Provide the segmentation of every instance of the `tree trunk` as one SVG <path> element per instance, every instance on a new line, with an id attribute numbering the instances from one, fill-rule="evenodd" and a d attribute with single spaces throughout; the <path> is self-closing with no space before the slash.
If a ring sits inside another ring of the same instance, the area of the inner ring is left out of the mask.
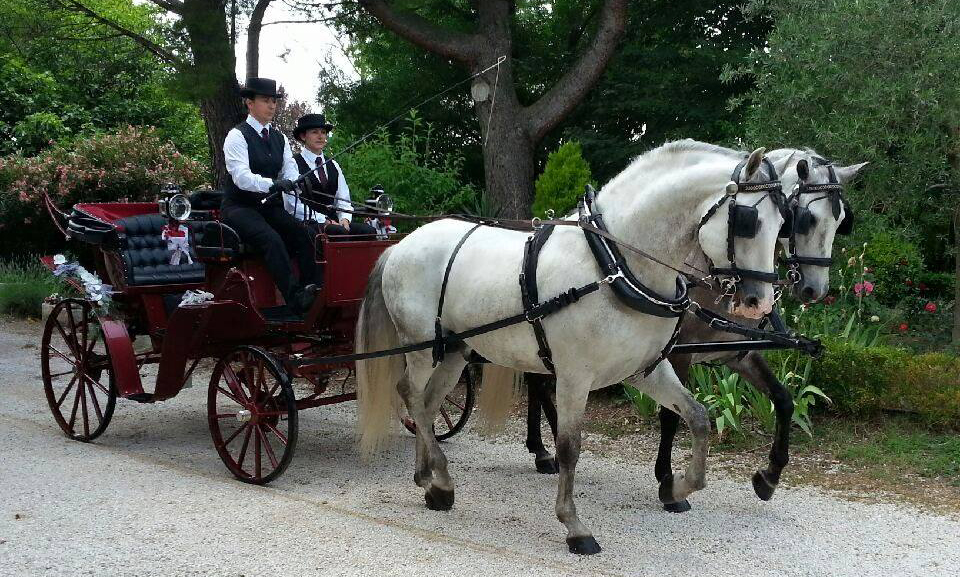
<path id="1" fill-rule="evenodd" d="M 243 118 L 244 113 L 239 96 L 239 88 L 235 73 L 236 62 L 229 36 L 224 4 L 216 0 L 185 0 L 182 15 L 183 23 L 188 33 L 188 39 L 193 59 L 191 70 L 184 73 L 189 75 L 189 86 L 200 105 L 200 111 L 205 123 L 215 186 L 222 189 L 228 181 L 223 152 L 223 143 L 228 131 Z"/>
<path id="2" fill-rule="evenodd" d="M 488 99 L 476 104 L 475 111 L 483 140 L 485 191 L 489 202 L 500 217 L 513 219 L 528 218 L 533 199 L 535 168 L 534 152 L 537 144 L 531 140 L 527 127 L 525 112 L 518 99 L 513 73 L 513 63 L 510 57 L 512 51 L 511 8 L 507 2 L 483 2 L 479 10 L 479 32 L 484 38 L 484 46 L 471 72 L 476 73 L 493 64 L 502 56 L 508 57 L 500 66 L 484 73 L 480 79 L 490 87 Z"/>
<path id="3" fill-rule="evenodd" d="M 960 344 L 960 202 L 954 211 L 953 219 L 954 237 L 955 244 L 954 248 L 955 252 L 955 296 L 953 308 L 954 326 L 953 324 L 952 340 L 954 344 Z"/>
<path id="4" fill-rule="evenodd" d="M 259 0 L 253 10 L 248 28 L 248 32 L 246 54 L 246 78 L 259 77 L 259 46 L 263 20 L 266 9 L 273 0 Z"/>

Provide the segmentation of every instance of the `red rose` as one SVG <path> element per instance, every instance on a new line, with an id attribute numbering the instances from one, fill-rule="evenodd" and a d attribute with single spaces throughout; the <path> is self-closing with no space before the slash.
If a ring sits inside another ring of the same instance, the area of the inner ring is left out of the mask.
<path id="1" fill-rule="evenodd" d="M 901 323 L 898 328 L 901 333 L 903 333 L 907 331 L 909 327 L 908 326 L 906 323 Z"/>
<path id="2" fill-rule="evenodd" d="M 929 302 L 925 305 L 924 309 L 928 312 L 933 313 L 937 311 L 937 305 L 933 302 Z"/>

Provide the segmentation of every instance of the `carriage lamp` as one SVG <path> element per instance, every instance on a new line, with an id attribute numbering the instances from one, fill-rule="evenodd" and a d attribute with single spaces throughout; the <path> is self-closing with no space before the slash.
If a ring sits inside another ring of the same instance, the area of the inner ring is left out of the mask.
<path id="1" fill-rule="evenodd" d="M 184 221 L 188 219 L 191 213 L 192 209 L 189 199 L 182 191 L 181 187 L 175 184 L 169 183 L 161 186 L 160 191 L 160 198 L 158 202 L 160 213 L 169 218 L 178 221 Z"/>

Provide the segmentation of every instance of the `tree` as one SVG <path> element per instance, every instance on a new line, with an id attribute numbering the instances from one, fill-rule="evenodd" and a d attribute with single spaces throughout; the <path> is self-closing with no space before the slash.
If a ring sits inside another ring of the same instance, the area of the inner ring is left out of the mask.
<path id="1" fill-rule="evenodd" d="M 584 160 L 580 143 L 575 141 L 565 143 L 549 156 L 544 170 L 535 183 L 535 196 L 532 208 L 533 215 L 543 218 L 548 210 L 553 210 L 557 217 L 566 214 L 575 207 L 580 196 L 583 195 L 585 186 L 591 181 L 591 172 L 589 164 Z"/>
<path id="2" fill-rule="evenodd" d="M 228 30 L 227 2 L 223 0 L 149 0 L 156 11 L 156 21 L 171 22 L 170 30 L 159 31 L 139 26 L 127 17 L 135 7 L 131 3 L 106 0 L 33 0 L 39 2 L 48 2 L 57 8 L 71 10 L 86 17 L 99 27 L 130 38 L 165 64 L 177 70 L 181 92 L 198 104 L 205 126 L 214 179 L 217 187 L 223 187 L 228 180 L 222 148 L 227 132 L 245 115 L 239 95 L 239 83 L 234 72 L 236 64 L 233 47 L 236 36 L 235 24 L 237 0 L 232 1 Z M 253 28 L 248 38 L 248 71 L 256 72 L 259 55 L 259 33 L 262 26 L 270 25 L 261 21 L 271 0 L 257 0 L 252 9 Z M 309 1 L 299 4 L 306 14 L 313 6 Z"/>
<path id="3" fill-rule="evenodd" d="M 767 145 L 813 145 L 820 152 L 844 162 L 871 161 L 872 165 L 863 173 L 861 186 L 851 201 L 882 220 L 884 226 L 903 229 L 923 243 L 927 264 L 946 271 L 952 223 L 952 255 L 960 291 L 960 215 L 956 212 L 960 199 L 960 70 L 956 64 L 960 59 L 960 4 L 949 0 L 906 2 L 895 0 L 817 0 L 801 5 L 784 0 L 761 0 L 754 8 L 768 11 L 778 23 L 769 40 L 769 51 L 757 51 L 742 71 L 756 78 L 757 90 L 748 104 L 749 138 Z M 960 306 L 955 301 L 953 339 L 960 340 Z"/>
<path id="4" fill-rule="evenodd" d="M 50 146 L 50 140 L 64 143 L 96 133 L 131 126 L 156 126 L 161 137 L 173 140 L 181 151 L 196 157 L 204 157 L 206 149 L 203 139 L 203 128 L 196 108 L 172 92 L 171 71 L 159 63 L 128 38 L 90 28 L 88 18 L 63 10 L 38 10 L 36 0 L 8 0 L 0 5 L 0 101 L 5 102 L 0 114 L 0 154 L 17 152 L 31 156 Z M 149 7 L 131 8 L 129 18 L 145 28 L 154 24 Z"/>
<path id="5" fill-rule="evenodd" d="M 742 136 L 743 108 L 727 109 L 728 99 L 746 95 L 753 87 L 752 78 L 744 77 L 728 83 L 720 79 L 724 66 L 739 65 L 752 49 L 763 47 L 772 22 L 766 16 L 745 17 L 739 0 L 691 0 L 687 2 L 650 0 L 629 3 L 624 35 L 604 74 L 578 107 L 542 140 L 535 154 L 538 170 L 542 168 L 548 151 L 571 139 L 579 141 L 600 185 L 623 169 L 636 155 L 670 138 L 690 137 L 711 142 L 731 143 Z M 322 67 L 319 99 L 338 123 L 361 135 L 400 112 L 403 107 L 414 105 L 433 92 L 464 79 L 464 70 L 451 60 L 423 50 L 388 31 L 360 10 L 343 8 L 334 22 L 340 31 L 350 35 L 349 54 L 360 78 L 347 78 L 334 67 Z M 588 46 L 602 4 L 599 0 L 561 1 L 551 2 L 549 12 L 542 3 L 520 3 L 513 26 L 515 84 L 522 103 L 536 100 Z M 482 137 L 467 90 L 460 90 L 416 108 L 432 124 L 447 128 L 436 135 L 435 150 L 464 155 L 466 175 L 476 182 L 483 181 Z M 472 25 L 469 11 L 457 10 L 454 3 L 419 3 L 419 15 L 447 28 L 469 30 Z"/>
<path id="6" fill-rule="evenodd" d="M 605 0 L 594 17 L 587 20 L 595 27 L 591 40 L 572 65 L 554 82 L 547 84 L 533 102 L 523 103 L 514 72 L 520 63 L 515 58 L 519 49 L 514 30 L 535 14 L 545 14 L 554 6 L 570 7 L 572 3 L 566 2 L 528 6 L 505 0 L 476 0 L 467 7 L 462 3 L 438 2 L 388 2 L 384 0 L 359 0 L 360 6 L 386 28 L 423 49 L 453 61 L 475 75 L 499 60 L 500 56 L 507 57 L 502 65 L 480 75 L 474 83 L 479 92 L 488 92 L 489 96 L 476 101 L 474 111 L 483 141 L 485 178 L 487 195 L 500 208 L 502 216 L 519 217 L 529 215 L 536 169 L 534 152 L 538 143 L 581 101 L 603 72 L 625 27 L 627 0 Z M 458 13 L 456 26 L 442 26 L 422 15 L 439 10 Z"/>

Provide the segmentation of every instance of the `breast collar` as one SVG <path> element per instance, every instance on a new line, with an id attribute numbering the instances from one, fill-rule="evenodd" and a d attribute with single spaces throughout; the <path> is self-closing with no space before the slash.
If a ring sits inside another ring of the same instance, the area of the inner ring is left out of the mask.
<path id="1" fill-rule="evenodd" d="M 725 193 L 705 214 L 698 225 L 698 231 L 704 226 L 723 204 L 729 202 L 727 237 L 727 257 L 730 265 L 726 267 L 715 267 L 711 259 L 705 255 L 709 264 L 709 273 L 715 277 L 727 277 L 718 279 L 721 291 L 725 294 L 733 294 L 742 279 L 749 278 L 768 283 L 778 282 L 779 277 L 776 271 L 770 272 L 742 268 L 736 265 L 735 237 L 754 238 L 759 228 L 756 205 L 768 198 L 776 204 L 786 220 L 787 207 L 778 173 L 772 163 L 766 157 L 762 161 L 770 176 L 770 181 L 755 183 L 740 183 L 740 176 L 749 158 L 745 158 L 735 167 Z M 742 193 L 766 193 L 754 206 L 737 204 L 737 194 Z M 753 219 L 750 223 L 750 214 Z"/>
<path id="2" fill-rule="evenodd" d="M 636 311 L 663 318 L 675 318 L 681 316 L 690 304 L 686 279 L 678 274 L 676 281 L 676 291 L 673 297 L 663 296 L 641 282 L 629 268 L 616 244 L 593 232 L 583 229 L 588 244 L 602 273 L 613 279 L 610 285 L 614 293 L 623 304 Z M 595 190 L 589 186 L 579 206 L 580 220 L 589 222 L 604 232 L 608 232 L 600 212 L 595 212 Z"/>

